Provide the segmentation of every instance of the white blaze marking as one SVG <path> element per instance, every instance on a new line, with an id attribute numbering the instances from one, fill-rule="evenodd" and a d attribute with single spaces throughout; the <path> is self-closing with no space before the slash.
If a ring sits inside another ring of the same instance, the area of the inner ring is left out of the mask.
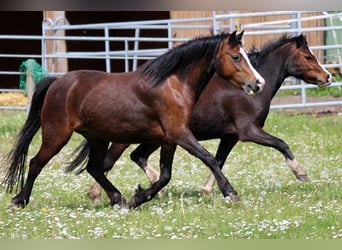
<path id="1" fill-rule="evenodd" d="M 319 61 L 314 55 L 313 51 L 312 51 L 310 47 L 309 50 L 312 55 L 316 60 L 319 66 L 329 75 L 330 75 L 330 72 L 326 70 L 326 68 L 322 66 L 322 65 Z"/>
<path id="2" fill-rule="evenodd" d="M 265 80 L 264 79 L 255 69 L 250 62 L 250 61 L 245 51 L 241 48 L 240 49 L 240 53 L 242 54 L 246 61 L 248 65 L 251 69 L 256 78 L 258 79 L 260 84 L 263 85 L 265 84 Z"/>

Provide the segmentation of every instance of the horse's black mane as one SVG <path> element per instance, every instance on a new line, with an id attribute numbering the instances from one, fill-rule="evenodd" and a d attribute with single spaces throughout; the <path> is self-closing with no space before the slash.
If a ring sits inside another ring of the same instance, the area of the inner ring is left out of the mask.
<path id="1" fill-rule="evenodd" d="M 164 54 L 141 65 L 137 70 L 141 75 L 149 77 L 151 82 L 152 87 L 157 85 L 167 78 L 167 77 L 178 69 L 183 68 L 183 69 L 193 62 L 197 61 L 205 57 L 213 57 L 221 41 L 230 35 L 227 33 L 222 33 L 217 35 L 213 36 L 202 37 L 190 40 L 183 44 L 173 48 Z"/>
<path id="2" fill-rule="evenodd" d="M 299 38 L 299 36 L 290 36 L 286 34 L 277 39 L 273 40 L 272 40 L 267 43 L 259 50 L 257 50 L 253 45 L 247 54 L 251 62 L 254 67 L 257 67 L 264 57 L 264 55 L 267 55 L 273 51 L 277 48 L 284 45 L 284 44 L 297 41 Z M 302 36 L 302 42 L 306 44 L 307 44 L 305 36 Z"/>

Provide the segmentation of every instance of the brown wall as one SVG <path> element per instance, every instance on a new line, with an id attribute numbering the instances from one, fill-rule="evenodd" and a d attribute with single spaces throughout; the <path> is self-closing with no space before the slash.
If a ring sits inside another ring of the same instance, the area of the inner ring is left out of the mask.
<path id="1" fill-rule="evenodd" d="M 41 11 L 0 11 L 0 35 L 41 35 L 41 25 L 43 14 Z M 41 40 L 12 40 L 0 39 L 0 54 L 32 54 L 41 55 Z M 0 65 L 1 71 L 18 71 L 21 63 L 30 58 L 0 58 Z M 0 75 L 0 88 L 19 88 L 19 76 L 15 75 Z M 40 63 L 40 59 L 36 60 Z"/>
<path id="2" fill-rule="evenodd" d="M 288 19 L 292 19 L 290 15 L 282 15 L 280 16 L 257 17 L 237 18 L 234 21 L 234 23 L 238 29 L 244 24 L 248 24 L 260 22 L 264 22 Z M 275 39 L 282 35 L 274 34 L 276 35 L 250 36 L 244 36 L 244 45 L 246 49 L 252 48 L 253 44 L 256 48 L 260 48 L 264 44 L 271 39 Z M 197 17 L 211 17 L 213 12 L 211 11 L 171 11 L 170 15 L 172 19 L 190 18 Z M 212 30 L 188 29 L 174 31 L 173 35 L 177 38 L 191 38 L 210 34 Z M 306 34 L 310 46 L 321 45 L 324 43 L 324 32 L 311 32 Z M 317 21 L 306 21 L 302 23 L 302 28 L 312 27 L 323 26 L 323 21 L 319 20 Z M 323 58 L 323 51 L 315 51 L 315 55 L 319 57 L 319 58 Z M 229 14 L 229 11 L 220 11 L 216 14 Z M 313 14 L 309 14 L 306 13 L 301 16 L 304 17 L 315 15 L 320 13 Z M 229 20 L 225 21 L 227 22 L 222 22 L 223 25 L 229 25 Z M 208 25 L 212 25 L 212 22 L 207 22 Z M 253 31 L 257 31 L 257 29 L 253 29 Z"/>
<path id="3" fill-rule="evenodd" d="M 134 21 L 149 20 L 170 19 L 169 11 L 160 12 L 152 11 L 141 11 L 129 12 L 113 11 L 115 12 L 105 11 L 97 12 L 67 11 L 66 16 L 70 23 L 71 24 L 87 24 L 94 23 L 115 22 Z M 106 70 L 105 62 L 103 59 L 99 60 L 93 59 L 69 59 L 69 70 L 82 69 L 89 69 Z M 68 51 L 105 51 L 104 42 L 90 42 L 68 41 L 67 44 Z M 72 36 L 80 36 L 84 35 L 89 36 L 103 36 L 103 31 L 97 30 L 77 30 L 73 31 L 67 31 L 66 34 Z M 146 30 L 139 33 L 143 37 L 167 37 L 167 30 Z M 111 72 L 121 72 L 125 70 L 124 64 L 124 60 L 111 60 Z M 145 49 L 167 47 L 167 44 L 162 42 L 161 43 L 141 42 L 139 45 L 141 49 Z M 110 36 L 134 36 L 134 30 L 110 30 Z M 122 42 L 110 42 L 110 48 L 112 51 L 119 50 L 123 50 L 124 46 Z M 133 49 L 133 42 L 128 45 Z"/>

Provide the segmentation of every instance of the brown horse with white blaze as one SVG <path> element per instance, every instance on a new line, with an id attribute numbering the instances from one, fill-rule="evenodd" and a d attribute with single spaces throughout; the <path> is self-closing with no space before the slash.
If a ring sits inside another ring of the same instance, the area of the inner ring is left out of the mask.
<path id="1" fill-rule="evenodd" d="M 7 190 L 12 192 L 19 183 L 21 190 L 11 201 L 14 206 L 24 207 L 28 204 L 35 180 L 49 160 L 61 150 L 74 132 L 83 135 L 89 143 L 89 159 L 86 169 L 107 193 L 111 205 L 117 204 L 134 208 L 153 198 L 170 180 L 173 157 L 177 145 L 182 147 L 205 163 L 215 175 L 224 196 L 231 196 L 233 199 L 236 194 L 228 180 L 223 174 L 214 157 L 198 143 L 188 127 L 194 105 L 212 76 L 216 73 L 234 85 L 245 90 L 248 95 L 260 92 L 264 85 L 264 80 L 251 65 L 241 46 L 242 33 L 233 32 L 232 34 L 225 33 L 191 40 L 144 64 L 137 71 L 125 73 L 109 73 L 87 70 L 72 71 L 59 78 L 45 78 L 37 86 L 32 101 L 29 115 L 19 135 L 18 141 L 9 155 L 9 167 L 4 181 L 7 185 Z M 117 188 L 104 175 L 103 163 L 110 141 L 121 143 L 139 143 L 146 142 L 161 145 L 160 161 L 161 171 L 159 180 L 146 189 L 139 189 L 128 203 Z M 30 160 L 29 169 L 25 184 L 25 162 L 30 142 L 40 127 L 42 132 L 42 142 L 38 153 Z"/>

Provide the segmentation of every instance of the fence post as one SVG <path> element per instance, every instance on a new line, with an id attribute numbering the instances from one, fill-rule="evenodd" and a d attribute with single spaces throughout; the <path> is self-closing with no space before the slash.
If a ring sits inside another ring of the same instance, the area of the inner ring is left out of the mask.
<path id="1" fill-rule="evenodd" d="M 34 64 L 33 66 L 34 61 L 30 60 L 29 59 L 26 69 L 26 88 L 28 100 L 29 106 L 28 104 L 28 108 L 29 110 L 30 106 L 34 90 L 35 86 L 35 82 L 32 75 Z"/>

